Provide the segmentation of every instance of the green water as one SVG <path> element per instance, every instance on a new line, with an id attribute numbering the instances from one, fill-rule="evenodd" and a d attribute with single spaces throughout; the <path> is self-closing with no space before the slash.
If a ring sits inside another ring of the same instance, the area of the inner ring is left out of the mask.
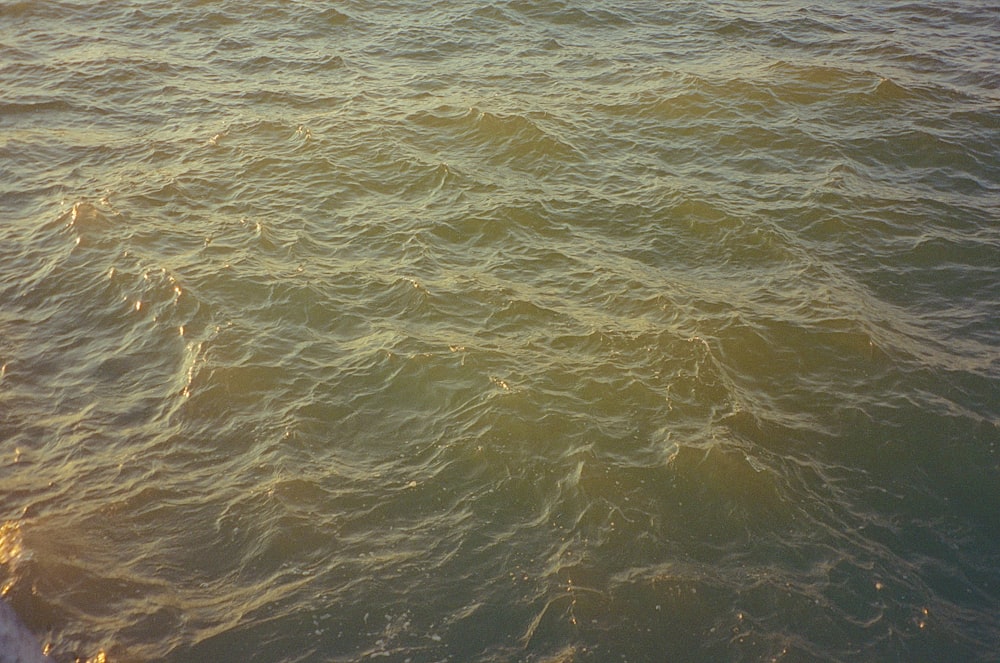
<path id="1" fill-rule="evenodd" d="M 992 661 L 1000 650 L 1000 82 L 999 13 L 979 3 L 445 2 L 0 2 L 0 578 L 9 602 L 57 660 L 162 661 Z"/>

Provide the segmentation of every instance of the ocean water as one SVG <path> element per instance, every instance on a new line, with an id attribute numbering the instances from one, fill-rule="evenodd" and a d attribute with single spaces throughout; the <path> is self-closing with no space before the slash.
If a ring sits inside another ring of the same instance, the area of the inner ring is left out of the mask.
<path id="1" fill-rule="evenodd" d="M 1000 641 L 1000 10 L 982 0 L 706 2 L 557 0 L 447 1 L 0 1 L 0 589 L 56 661 L 166 662 L 505 661 L 998 661 Z"/>

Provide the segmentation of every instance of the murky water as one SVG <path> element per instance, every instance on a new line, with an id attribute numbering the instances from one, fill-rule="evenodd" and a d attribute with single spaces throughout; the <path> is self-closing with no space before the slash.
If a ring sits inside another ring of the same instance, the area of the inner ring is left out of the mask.
<path id="1" fill-rule="evenodd" d="M 1000 13 L 983 2 L 499 2 L 39 2 L 0 2 L 0 576 L 8 601 L 57 660 L 164 661 L 982 661 L 995 660 L 1000 638 Z"/>

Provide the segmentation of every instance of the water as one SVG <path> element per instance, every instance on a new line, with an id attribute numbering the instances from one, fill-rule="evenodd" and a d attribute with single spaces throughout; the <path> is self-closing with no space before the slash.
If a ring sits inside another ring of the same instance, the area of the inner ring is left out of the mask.
<path id="1" fill-rule="evenodd" d="M 202 2 L 0 2 L 0 578 L 8 601 L 57 660 L 160 661 L 992 661 L 1000 650 L 1000 16 L 987 2 L 532 2 Z"/>

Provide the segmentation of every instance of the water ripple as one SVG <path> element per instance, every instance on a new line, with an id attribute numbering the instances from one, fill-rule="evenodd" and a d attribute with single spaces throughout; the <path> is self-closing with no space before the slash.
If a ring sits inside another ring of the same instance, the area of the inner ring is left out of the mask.
<path id="1" fill-rule="evenodd" d="M 996 12 L 968 2 L 841 5 L 545 2 L 301 4 L 173 3 L 11 2 L 1 8 L 0 52 L 7 95 L 0 104 L 0 350 L 0 574 L 6 598 L 57 657 L 99 660 L 565 660 L 990 659 L 997 634 L 998 342 Z"/>

